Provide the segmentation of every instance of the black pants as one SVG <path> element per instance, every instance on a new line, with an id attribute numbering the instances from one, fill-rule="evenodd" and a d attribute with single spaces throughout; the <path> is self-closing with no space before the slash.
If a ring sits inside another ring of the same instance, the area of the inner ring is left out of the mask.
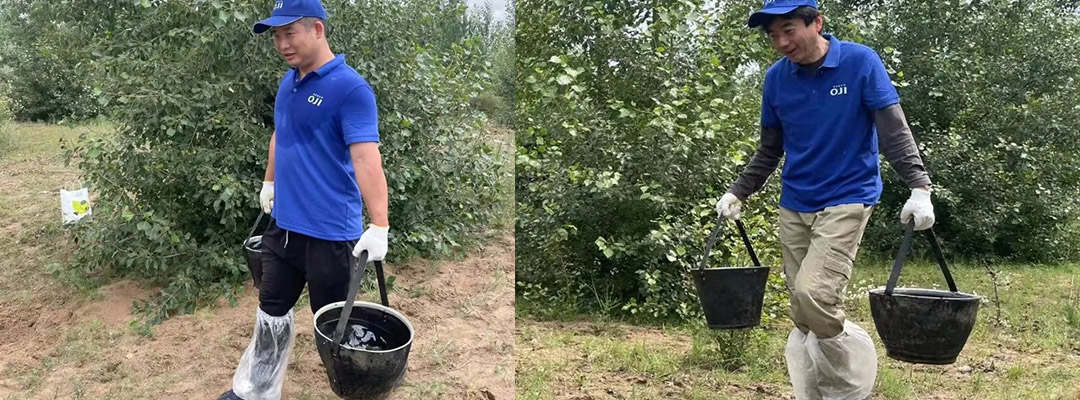
<path id="1" fill-rule="evenodd" d="M 272 316 L 284 316 L 297 302 L 306 283 L 309 288 L 310 306 L 313 314 L 326 304 L 347 300 L 351 266 L 355 260 L 351 255 L 355 241 L 329 241 L 281 229 L 273 219 L 262 237 L 262 272 L 259 295 L 260 307 L 263 311 Z"/>

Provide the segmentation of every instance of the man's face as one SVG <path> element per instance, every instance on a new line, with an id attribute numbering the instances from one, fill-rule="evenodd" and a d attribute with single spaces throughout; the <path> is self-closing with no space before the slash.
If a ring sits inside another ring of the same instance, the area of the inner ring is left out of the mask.
<path id="1" fill-rule="evenodd" d="M 307 63 L 315 54 L 317 50 L 318 34 L 319 22 L 315 22 L 315 26 L 309 28 L 305 26 L 299 21 L 287 25 L 272 28 L 273 38 L 276 50 L 282 55 L 290 66 L 297 67 Z"/>
<path id="2" fill-rule="evenodd" d="M 823 20 L 820 16 L 808 25 L 801 19 L 787 19 L 777 18 L 767 26 L 766 31 L 773 48 L 796 63 L 803 64 L 810 64 L 817 61 L 821 55 L 816 54 L 816 43 L 820 34 Z"/>

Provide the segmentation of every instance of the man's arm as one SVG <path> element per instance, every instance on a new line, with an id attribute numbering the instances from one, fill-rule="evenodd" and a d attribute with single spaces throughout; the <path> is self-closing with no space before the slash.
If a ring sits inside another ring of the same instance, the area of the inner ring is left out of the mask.
<path id="1" fill-rule="evenodd" d="M 388 217 L 388 194 L 387 183 L 382 164 L 381 154 L 377 142 L 360 142 L 349 145 L 350 152 L 355 172 L 355 178 L 360 190 L 369 215 L 371 224 L 383 227 L 389 226 Z"/>
<path id="2" fill-rule="evenodd" d="M 768 126 L 761 129 L 761 136 L 758 148 L 747 166 L 736 181 L 729 187 L 728 192 L 734 195 L 742 201 L 762 188 L 771 174 L 775 171 L 784 153 L 782 128 L 778 126 Z"/>
<path id="3" fill-rule="evenodd" d="M 906 121 L 902 108 L 899 104 L 895 104 L 874 112 L 874 121 L 877 127 L 881 149 L 887 160 L 909 188 L 920 188 L 929 191 L 931 184 L 928 174 L 924 166 L 915 141 Z"/>

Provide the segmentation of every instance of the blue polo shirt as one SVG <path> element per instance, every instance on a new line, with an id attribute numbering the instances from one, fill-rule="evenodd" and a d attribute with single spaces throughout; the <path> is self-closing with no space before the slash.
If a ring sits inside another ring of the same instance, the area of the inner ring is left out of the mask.
<path id="1" fill-rule="evenodd" d="M 373 91 L 364 78 L 344 62 L 344 56 L 339 54 L 334 59 L 299 79 L 299 69 L 293 68 L 285 74 L 280 83 L 275 102 L 274 118 L 276 137 L 274 174 L 275 196 L 272 214 L 281 228 L 325 240 L 344 241 L 358 239 L 363 231 L 361 194 L 357 185 L 349 148 L 350 144 L 361 142 L 378 142 L 377 110 Z"/>
<path id="2" fill-rule="evenodd" d="M 823 65 L 816 71 L 807 71 L 785 57 L 773 64 L 766 73 L 761 112 L 762 127 L 779 127 L 783 133 L 783 146 L 786 158 L 782 171 L 782 188 L 780 206 L 799 212 L 815 212 L 834 205 L 849 203 L 877 204 L 882 190 L 876 129 L 873 122 L 873 112 L 899 102 L 899 97 L 877 53 L 863 45 L 837 39 L 831 35 L 824 35 L 830 42 Z"/>

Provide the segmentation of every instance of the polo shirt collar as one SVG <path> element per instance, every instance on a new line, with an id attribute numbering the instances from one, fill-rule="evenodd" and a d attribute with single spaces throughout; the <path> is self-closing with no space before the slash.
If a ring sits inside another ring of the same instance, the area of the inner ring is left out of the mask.
<path id="1" fill-rule="evenodd" d="M 324 64 L 319 68 L 317 70 L 311 71 L 311 73 L 320 76 L 324 76 L 329 73 L 334 69 L 344 63 L 345 59 L 345 54 L 336 54 L 334 58 Z M 290 67 L 295 72 L 297 77 L 299 77 L 299 69 L 296 67 Z"/>
<path id="2" fill-rule="evenodd" d="M 839 66 L 841 55 L 841 48 L 839 40 L 834 36 L 830 34 L 822 34 L 829 42 L 829 46 L 823 63 L 820 67 L 835 68 Z M 802 67 L 802 66 L 788 59 L 789 66 L 792 74 L 797 73 Z"/>

